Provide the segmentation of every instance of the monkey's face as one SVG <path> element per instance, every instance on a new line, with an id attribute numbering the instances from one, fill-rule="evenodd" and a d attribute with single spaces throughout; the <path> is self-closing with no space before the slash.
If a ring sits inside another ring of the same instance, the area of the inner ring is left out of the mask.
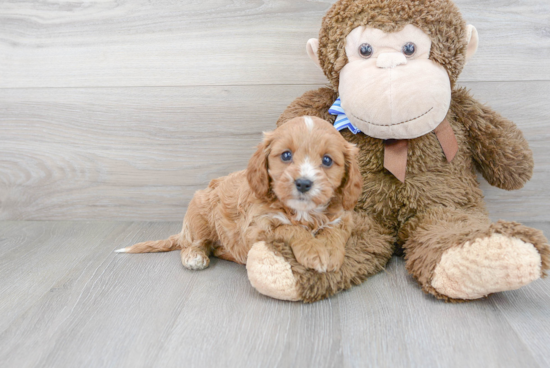
<path id="1" fill-rule="evenodd" d="M 432 131 L 445 119 L 451 100 L 451 86 L 449 76 L 443 67 L 429 59 L 431 47 L 431 40 L 423 31 L 412 25 L 408 25 L 398 32 L 388 33 L 372 27 L 357 27 L 346 38 L 346 54 L 349 61 L 340 72 L 339 91 L 343 108 L 351 122 L 367 135 L 382 139 L 409 139 L 419 137 Z"/>

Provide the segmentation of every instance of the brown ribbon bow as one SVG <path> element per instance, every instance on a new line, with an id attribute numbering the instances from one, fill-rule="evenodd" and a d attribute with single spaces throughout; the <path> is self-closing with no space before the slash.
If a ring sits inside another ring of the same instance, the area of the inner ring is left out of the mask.
<path id="1" fill-rule="evenodd" d="M 404 182 L 406 173 L 407 160 L 408 140 L 404 139 L 400 140 L 390 139 L 384 141 L 385 148 L 384 157 L 384 167 L 394 175 L 398 179 L 402 182 Z M 454 133 L 450 124 L 446 118 L 434 131 L 449 163 L 454 159 L 458 151 L 458 144 Z"/>

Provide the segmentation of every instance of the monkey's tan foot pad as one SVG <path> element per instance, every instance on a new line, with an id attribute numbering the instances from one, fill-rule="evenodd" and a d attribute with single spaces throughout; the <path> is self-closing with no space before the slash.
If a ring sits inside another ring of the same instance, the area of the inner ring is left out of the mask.
<path id="1" fill-rule="evenodd" d="M 187 248 L 181 251 L 181 260 L 184 267 L 193 270 L 200 270 L 204 269 L 208 267 L 210 262 L 209 257 L 205 253 L 205 252 L 199 249 L 193 248 Z"/>
<path id="2" fill-rule="evenodd" d="M 541 256 L 534 246 L 519 239 L 498 234 L 494 234 L 488 237 L 476 239 L 461 246 L 450 249 L 444 253 L 434 272 L 432 286 L 438 292 L 451 298 L 471 300 L 480 298 L 492 293 L 517 289 L 541 277 Z"/>
<path id="3" fill-rule="evenodd" d="M 266 246 L 265 242 L 256 242 L 249 252 L 246 266 L 249 280 L 253 287 L 260 293 L 273 298 L 282 300 L 295 301 L 301 300 L 298 289 L 297 281 L 292 272 L 290 264 L 281 256 L 275 254 Z"/>

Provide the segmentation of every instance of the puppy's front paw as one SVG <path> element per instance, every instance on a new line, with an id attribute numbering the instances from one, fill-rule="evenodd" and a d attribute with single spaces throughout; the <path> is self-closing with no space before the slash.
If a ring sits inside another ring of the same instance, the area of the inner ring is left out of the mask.
<path id="1" fill-rule="evenodd" d="M 326 248 L 324 243 L 316 239 L 312 239 L 303 244 L 300 245 L 299 248 L 293 248 L 294 253 L 297 261 L 304 266 L 315 270 L 321 273 L 327 272 L 329 269 L 330 257 L 330 253 Z"/>
<path id="2" fill-rule="evenodd" d="M 181 259 L 183 266 L 189 269 L 194 270 L 201 270 L 207 268 L 209 265 L 209 258 L 203 250 L 195 248 L 187 248 L 182 250 L 181 255 Z"/>
<path id="3" fill-rule="evenodd" d="M 338 271 L 342 266 L 344 262 L 344 260 L 345 252 L 337 249 L 332 249 L 330 252 L 328 265 L 327 266 L 327 271 L 331 272 Z"/>

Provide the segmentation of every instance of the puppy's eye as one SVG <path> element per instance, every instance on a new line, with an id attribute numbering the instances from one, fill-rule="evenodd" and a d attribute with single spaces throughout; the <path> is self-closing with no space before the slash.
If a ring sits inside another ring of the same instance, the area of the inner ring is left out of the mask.
<path id="1" fill-rule="evenodd" d="M 370 58 L 371 57 L 373 53 L 373 49 L 371 45 L 367 43 L 366 43 L 359 45 L 359 52 L 362 57 L 366 59 Z"/>
<path id="2" fill-rule="evenodd" d="M 283 162 L 288 162 L 292 160 L 292 152 L 290 151 L 286 151 L 281 154 L 281 158 Z"/>
<path id="3" fill-rule="evenodd" d="M 402 49 L 403 53 L 407 56 L 412 56 L 416 51 L 416 46 L 414 43 L 410 42 L 408 42 L 408 43 L 404 45 Z"/>
<path id="4" fill-rule="evenodd" d="M 327 155 L 325 155 L 322 160 L 322 162 L 323 166 L 327 167 L 331 167 L 333 163 L 333 162 L 332 158 Z"/>

